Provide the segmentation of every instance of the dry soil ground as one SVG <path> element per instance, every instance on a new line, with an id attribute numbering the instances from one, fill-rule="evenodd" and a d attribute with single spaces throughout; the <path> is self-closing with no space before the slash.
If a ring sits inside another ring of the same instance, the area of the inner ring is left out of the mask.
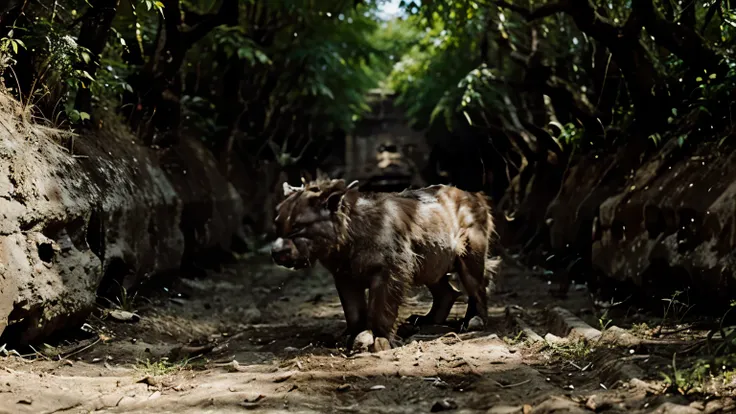
<path id="1" fill-rule="evenodd" d="M 79 339 L 34 349 L 36 355 L 11 355 L 0 359 L 0 411 L 9 413 L 146 412 L 202 413 L 209 412 L 355 412 L 406 413 L 438 411 L 508 413 L 589 412 L 728 412 L 736 407 L 730 397 L 730 388 L 722 387 L 714 394 L 686 398 L 673 393 L 664 393 L 660 373 L 669 371 L 673 352 L 694 342 L 676 340 L 661 344 L 652 338 L 643 340 L 609 325 L 601 340 L 596 330 L 565 314 L 549 310 L 560 305 L 600 328 L 589 294 L 581 285 L 573 288 L 566 299 L 552 297 L 546 280 L 532 272 L 506 264 L 501 283 L 491 302 L 492 325 L 486 331 L 458 335 L 441 326 L 412 333 L 404 329 L 405 345 L 382 353 L 349 355 L 342 346 L 343 314 L 330 276 L 318 268 L 310 272 L 292 272 L 277 268 L 263 259 L 251 259 L 199 280 L 182 280 L 134 298 L 122 298 L 123 307 L 136 311 L 141 320 L 120 322 L 104 310 L 89 319 Z M 429 309 L 429 294 L 420 288 L 402 309 L 402 317 Z M 450 318 L 461 318 L 465 305 L 458 302 Z M 576 334 L 591 337 L 587 342 L 574 339 Z"/>

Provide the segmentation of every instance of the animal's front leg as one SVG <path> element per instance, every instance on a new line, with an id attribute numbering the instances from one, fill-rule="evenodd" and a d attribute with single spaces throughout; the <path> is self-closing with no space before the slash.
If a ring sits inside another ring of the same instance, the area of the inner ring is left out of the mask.
<path id="1" fill-rule="evenodd" d="M 359 333 L 368 328 L 367 317 L 367 307 L 364 287 L 348 277 L 338 275 L 334 277 L 335 282 L 338 293 L 343 309 L 347 325 L 348 341 L 348 346 L 351 346 L 355 338 Z"/>
<path id="2" fill-rule="evenodd" d="M 391 348 L 390 342 L 393 338 L 396 321 L 398 314 L 399 307 L 403 299 L 405 283 L 401 278 L 384 271 L 373 276 L 370 283 L 368 304 L 369 316 L 368 325 L 375 338 L 374 347 L 375 352 Z"/>

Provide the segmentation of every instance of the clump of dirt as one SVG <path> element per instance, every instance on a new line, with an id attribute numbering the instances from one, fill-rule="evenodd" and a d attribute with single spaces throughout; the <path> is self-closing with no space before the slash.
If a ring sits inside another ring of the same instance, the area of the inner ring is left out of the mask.
<path id="1" fill-rule="evenodd" d="M 565 298 L 551 297 L 548 284 L 525 269 L 505 268 L 503 290 L 494 293 L 490 310 L 491 322 L 487 331 L 457 334 L 447 327 L 430 327 L 416 332 L 409 329 L 401 347 L 378 353 L 351 354 L 343 347 L 344 318 L 330 275 L 321 268 L 293 273 L 262 260 L 253 258 L 202 279 L 180 279 L 171 285 L 135 295 L 119 295 L 115 313 L 104 308 L 88 319 L 79 340 L 35 347 L 23 358 L 13 355 L 5 357 L 0 375 L 0 412 L 239 412 L 245 409 L 298 412 L 436 412 L 443 411 L 505 413 L 588 412 L 649 412 L 665 403 L 724 410 L 734 405 L 729 399 L 699 396 L 690 400 L 676 394 L 662 392 L 667 388 L 659 375 L 658 359 L 641 342 L 634 348 L 608 341 L 607 330 L 599 341 L 575 338 L 573 333 L 550 331 L 550 309 L 561 305 L 589 321 L 596 319 L 593 305 L 586 290 L 578 286 Z M 431 298 L 419 288 L 402 309 L 401 318 L 429 310 Z M 456 320 L 464 315 L 465 303 L 457 303 L 450 317 Z"/>

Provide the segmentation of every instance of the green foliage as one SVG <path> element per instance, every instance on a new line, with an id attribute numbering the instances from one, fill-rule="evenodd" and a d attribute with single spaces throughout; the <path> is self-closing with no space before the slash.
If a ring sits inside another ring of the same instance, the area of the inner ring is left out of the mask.
<path id="1" fill-rule="evenodd" d="M 468 28 L 447 26 L 440 18 L 414 15 L 395 25 L 416 26 L 425 29 L 412 32 L 417 38 L 395 66 L 387 82 L 399 95 L 398 103 L 405 105 L 407 113 L 414 125 L 423 126 L 434 121 L 441 114 L 447 123 L 451 125 L 451 117 L 461 104 L 468 82 L 462 83 L 471 71 L 478 66 L 478 59 L 473 57 L 473 51 L 477 49 L 476 41 L 471 33 L 464 29 Z"/>
<path id="2" fill-rule="evenodd" d="M 366 91 L 377 86 L 391 69 L 391 59 L 397 59 L 403 52 L 393 40 L 398 30 L 389 35 L 380 30 L 375 10 L 379 2 L 369 1 L 357 6 L 345 1 L 277 0 L 266 2 L 239 1 L 238 25 L 217 24 L 187 52 L 181 71 L 181 79 L 195 79 L 195 84 L 185 84 L 181 98 L 185 129 L 199 131 L 207 142 L 230 126 L 220 120 L 223 90 L 237 86 L 220 84 L 224 70 L 235 61 L 241 61 L 242 101 L 249 107 L 265 108 L 265 119 L 249 121 L 242 127 L 247 136 L 261 142 L 284 138 L 301 144 L 287 144 L 288 151 L 295 152 L 312 140 L 322 140 L 336 129 L 349 129 L 367 108 L 365 99 Z M 94 75 L 80 68 L 92 61 L 89 51 L 78 46 L 79 26 L 97 3 L 91 0 L 76 0 L 60 8 L 55 1 L 43 0 L 38 4 L 27 7 L 18 27 L 0 39 L 0 52 L 10 66 L 16 63 L 10 59 L 21 49 L 28 48 L 36 72 L 29 105 L 39 104 L 46 119 L 58 119 L 61 112 L 66 120 L 74 124 L 93 115 L 75 109 L 75 98 L 79 88 L 89 85 L 94 102 L 108 110 L 113 106 L 130 109 L 130 97 L 147 95 L 156 85 L 132 84 L 131 80 L 159 65 L 155 60 L 165 9 L 164 2 L 148 0 L 120 1 L 105 49 L 96 61 Z M 210 14 L 216 14 L 220 3 L 200 0 L 181 0 L 178 5 L 182 12 L 182 32 L 191 31 Z M 307 117 L 307 124 L 281 138 L 281 125 L 296 114 Z M 42 97 L 52 102 L 42 106 Z M 143 61 L 131 61 L 138 55 Z"/>
<path id="3" fill-rule="evenodd" d="M 272 63 L 268 57 L 255 42 L 247 36 L 247 32 L 245 28 L 241 26 L 232 27 L 220 26 L 213 31 L 213 45 L 216 50 L 221 50 L 229 58 L 237 55 L 238 58 L 246 60 L 252 65 L 256 63 L 267 64 Z"/>
<path id="4" fill-rule="evenodd" d="M 181 67 L 175 76 L 161 69 L 171 57 L 162 47 L 167 36 L 166 7 L 179 7 L 182 39 L 216 17 L 223 2 L 199 0 L 160 1 L 140 0 L 120 2 L 103 52 L 98 57 L 78 44 L 81 23 L 92 21 L 94 0 L 73 0 L 61 6 L 58 1 L 42 0 L 24 6 L 23 14 L 0 34 L 0 67 L 16 67 L 16 59 L 29 59 L 35 76 L 32 85 L 19 85 L 26 105 L 38 105 L 44 118 L 80 122 L 96 115 L 75 109 L 77 92 L 88 85 L 96 108 L 105 110 L 140 111 L 150 116 L 160 109 L 155 101 L 145 108 L 137 108 L 153 94 L 174 93 L 181 104 L 183 130 L 200 136 L 215 148 L 223 136 L 239 135 L 239 151 L 271 155 L 283 164 L 302 162 L 307 146 L 324 147 L 336 130 L 350 130 L 367 109 L 366 92 L 377 86 L 395 90 L 413 125 L 424 128 L 442 122 L 450 131 L 459 123 L 515 137 L 512 151 L 525 154 L 523 147 L 538 151 L 538 134 L 530 134 L 527 123 L 560 131 L 549 135 L 567 150 L 591 142 L 586 126 L 628 128 L 634 120 L 633 92 L 619 62 L 588 27 L 578 27 L 571 12 L 559 12 L 528 21 L 519 5 L 467 0 L 440 2 L 401 2 L 406 16 L 384 22 L 375 17 L 380 1 L 301 0 L 237 1 L 237 21 L 222 18 L 185 47 Z M 657 145 L 674 138 L 682 147 L 696 139 L 727 138 L 733 111 L 729 107 L 736 84 L 736 65 L 730 47 L 736 39 L 736 15 L 728 4 L 718 10 L 710 2 L 695 10 L 696 28 L 723 59 L 725 70 L 697 73 L 678 53 L 671 53 L 643 28 L 639 39 L 667 96 L 661 98 L 671 110 L 666 128 L 645 134 Z M 621 28 L 633 11 L 628 0 L 604 4 L 606 22 Z M 671 11 L 659 3 L 657 13 L 681 25 L 685 14 L 673 3 Z M 7 85 L 15 82 L 3 72 Z M 530 2 L 531 9 L 545 3 Z"/>

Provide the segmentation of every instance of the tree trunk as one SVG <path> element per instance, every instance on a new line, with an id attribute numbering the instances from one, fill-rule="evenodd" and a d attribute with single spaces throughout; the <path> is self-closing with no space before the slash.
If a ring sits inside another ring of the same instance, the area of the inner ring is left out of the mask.
<path id="1" fill-rule="evenodd" d="M 229 176 L 230 170 L 232 152 L 235 136 L 239 129 L 240 119 L 245 109 L 244 103 L 240 94 L 242 81 L 244 73 L 244 62 L 236 57 L 232 57 L 224 64 L 225 68 L 222 80 L 222 106 L 218 109 L 217 124 L 227 126 L 224 130 L 215 137 L 215 145 L 214 152 L 219 161 L 220 167 L 225 176 Z"/>
<path id="2" fill-rule="evenodd" d="M 188 50 L 217 26 L 224 24 L 237 24 L 238 10 L 238 0 L 223 0 L 218 12 L 198 18 L 199 23 L 185 31 L 181 30 L 182 20 L 179 0 L 163 0 L 162 29 L 158 44 L 148 66 L 141 75 L 140 80 L 142 88 L 150 84 L 147 90 L 139 90 L 140 102 L 136 109 L 137 114 L 131 118 L 133 127 L 138 129 L 142 139 L 149 144 L 163 145 L 172 144 L 177 141 L 181 117 L 181 109 L 180 100 L 182 89 L 180 70 Z"/>
<path id="3" fill-rule="evenodd" d="M 80 64 L 79 69 L 85 71 L 90 75 L 94 77 L 97 68 L 100 64 L 100 57 L 106 45 L 112 22 L 117 12 L 119 0 L 92 0 L 90 4 L 90 8 L 82 20 L 82 25 L 78 41 L 79 46 L 87 48 L 91 54 L 91 58 L 89 62 L 84 62 Z M 75 101 L 75 107 L 78 111 L 87 113 L 91 115 L 92 111 L 92 95 L 90 89 L 90 81 L 85 79 L 82 87 L 77 93 Z"/>

